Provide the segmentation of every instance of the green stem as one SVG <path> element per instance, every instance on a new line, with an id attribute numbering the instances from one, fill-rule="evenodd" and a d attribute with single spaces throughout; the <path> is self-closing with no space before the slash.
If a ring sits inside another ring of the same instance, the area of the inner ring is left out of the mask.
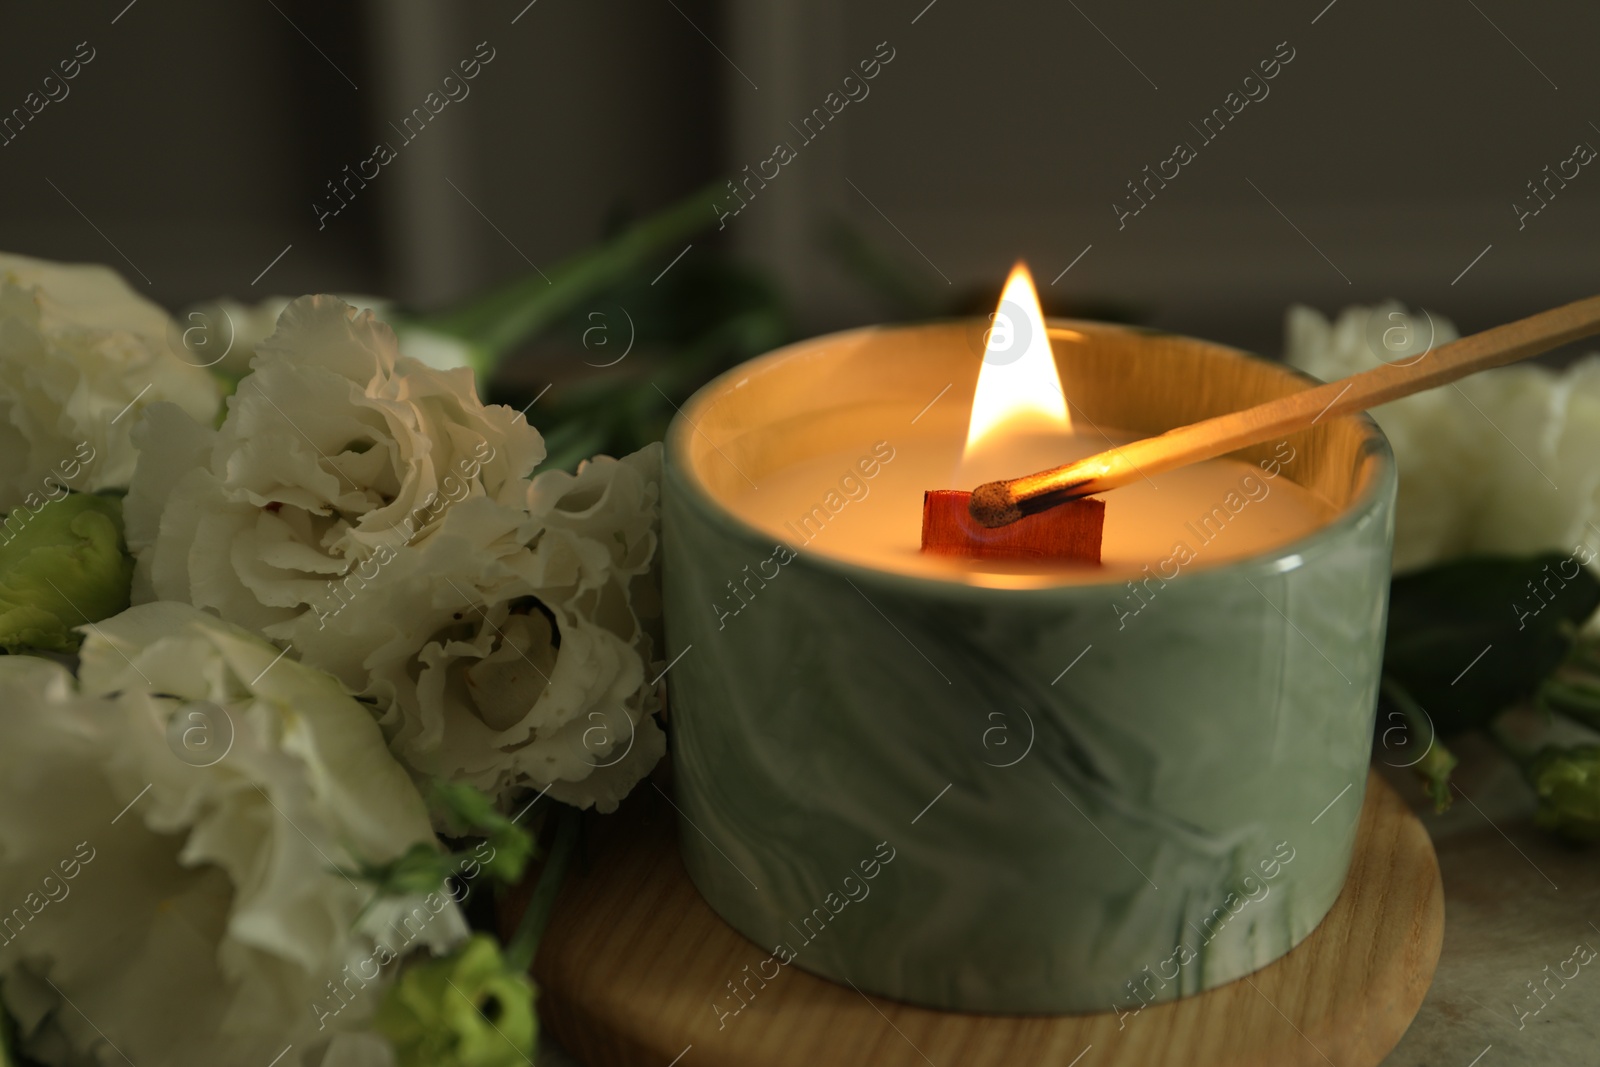
<path id="1" fill-rule="evenodd" d="M 1427 714 L 1402 685 L 1391 676 L 1383 675 L 1381 682 L 1382 691 L 1401 713 L 1411 737 L 1419 740 L 1426 735 L 1431 738 L 1427 752 L 1411 769 L 1421 779 L 1425 792 L 1433 799 L 1436 814 L 1449 810 L 1452 799 L 1449 783 L 1450 774 L 1459 762 L 1437 735 L 1437 731 Z"/>
<path id="2" fill-rule="evenodd" d="M 1594 729 L 1600 729 L 1600 687 L 1591 683 L 1570 681 L 1552 677 L 1543 682 L 1537 694 L 1537 705 L 1548 713 L 1559 713 Z"/>
<path id="3" fill-rule="evenodd" d="M 522 277 L 501 286 L 461 307 L 408 320 L 412 325 L 465 340 L 476 349 L 479 364 L 474 369 L 485 379 L 509 351 L 548 327 L 587 298 L 618 283 L 648 259 L 703 230 L 718 218 L 714 201 L 718 190 L 713 184 L 633 226 L 615 238 L 576 255 L 544 272 Z"/>
<path id="4" fill-rule="evenodd" d="M 1399 710 L 1411 735 L 1416 738 L 1433 734 L 1434 730 L 1426 713 L 1403 686 L 1391 676 L 1383 675 L 1380 683 L 1382 691 Z"/>
<path id="5" fill-rule="evenodd" d="M 555 839 L 518 926 L 505 951 L 505 958 L 512 969 L 525 973 L 530 969 L 536 956 L 540 940 L 549 922 L 558 893 L 577 841 L 581 812 L 563 804 L 559 810 Z"/>

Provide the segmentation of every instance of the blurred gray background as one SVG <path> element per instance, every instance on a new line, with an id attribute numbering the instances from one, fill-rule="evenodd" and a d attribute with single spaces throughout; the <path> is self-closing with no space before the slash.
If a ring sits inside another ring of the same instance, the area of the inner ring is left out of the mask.
<path id="1" fill-rule="evenodd" d="M 936 296 L 996 289 L 1013 259 L 1027 257 L 1053 309 L 1117 305 L 1144 322 L 1271 352 L 1279 350 L 1283 307 L 1295 300 L 1330 310 L 1391 295 L 1443 312 L 1468 331 L 1596 291 L 1600 268 L 1600 168 L 1584 167 L 1520 228 L 1514 204 L 1584 141 L 1600 147 L 1593 43 L 1600 38 L 1600 7 L 1547 0 L 1433 0 L 1397 5 L 1358 0 L 1213 5 L 1024 0 L 808 0 L 538 0 L 313 2 L 309 0 L 100 0 L 6 7 L 0 43 L 0 116 L 23 108 L 0 148 L 1 247 L 42 257 L 107 261 L 169 307 L 224 293 L 245 299 L 316 290 L 380 292 L 426 309 L 556 260 L 596 240 L 610 216 L 659 208 L 708 181 L 734 178 L 788 140 L 799 153 L 722 232 L 712 229 L 689 254 L 720 246 L 766 266 L 783 282 L 806 332 L 871 320 L 885 312 L 828 249 L 844 232 Z M 450 104 L 321 230 L 312 203 L 361 160 L 482 41 L 494 51 L 464 99 Z M 883 41 L 895 56 L 811 144 L 793 131 Z M 1193 129 L 1283 43 L 1295 56 L 1210 144 Z M 1138 215 L 1119 222 L 1113 204 L 1184 140 L 1199 151 Z M 94 52 L 62 97 L 32 115 L 24 102 L 85 41 Z"/>

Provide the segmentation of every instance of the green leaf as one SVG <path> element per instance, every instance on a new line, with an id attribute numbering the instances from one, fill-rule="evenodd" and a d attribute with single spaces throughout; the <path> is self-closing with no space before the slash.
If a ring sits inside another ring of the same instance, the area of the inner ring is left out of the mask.
<path id="1" fill-rule="evenodd" d="M 655 336 L 658 344 L 674 345 L 635 375 L 626 362 L 579 383 L 563 387 L 542 404 L 535 421 L 547 440 L 548 456 L 539 469 L 573 469 L 578 461 L 600 452 L 620 457 L 661 439 L 677 409 L 696 388 L 727 367 L 782 343 L 788 336 L 788 319 L 775 303 L 762 304 L 762 287 L 754 283 L 736 293 L 730 291 L 685 293 L 685 303 L 704 303 L 720 310 L 701 309 L 697 314 L 710 324 L 690 341 L 665 336 L 666 332 L 699 328 L 681 314 L 675 322 L 657 322 L 642 312 L 638 317 L 639 337 Z M 697 275 L 686 271 L 685 284 Z"/>
<path id="2" fill-rule="evenodd" d="M 1429 714 L 1442 735 L 1484 726 L 1498 711 L 1531 697 L 1568 654 L 1576 628 L 1600 607 L 1600 581 L 1569 557 L 1553 553 L 1530 557 L 1479 557 L 1454 561 L 1396 578 L 1392 584 L 1383 672 L 1397 681 Z"/>
<path id="3" fill-rule="evenodd" d="M 716 203 L 721 191 L 709 185 L 604 242 L 571 257 L 547 271 L 515 279 L 451 311 L 409 320 L 416 325 L 469 342 L 481 358 L 475 369 L 481 382 L 487 379 L 502 358 L 519 343 L 538 335 L 595 295 L 615 285 L 646 264 L 664 267 L 678 245 L 717 221 Z"/>
<path id="4" fill-rule="evenodd" d="M 36 512 L 24 506 L 11 511 L 0 528 L 0 647 L 11 653 L 30 648 L 67 653 L 75 651 L 81 639 L 73 628 L 113 616 L 128 607 L 133 566 L 123 548 L 120 500 L 111 497 L 75 493 L 44 503 Z"/>

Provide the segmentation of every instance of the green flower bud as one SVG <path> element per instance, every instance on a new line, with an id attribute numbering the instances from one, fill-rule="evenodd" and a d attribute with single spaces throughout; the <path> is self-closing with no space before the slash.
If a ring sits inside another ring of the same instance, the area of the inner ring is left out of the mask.
<path id="1" fill-rule="evenodd" d="M 74 493 L 45 503 L 36 513 L 23 506 L 12 511 L 0 526 L 0 647 L 10 652 L 31 648 L 62 652 L 76 651 L 80 638 L 73 628 L 118 614 L 129 606 L 132 562 L 123 550 L 121 509 L 119 500 L 95 495 Z"/>
<path id="2" fill-rule="evenodd" d="M 1540 799 L 1535 821 L 1542 827 L 1574 841 L 1600 841 L 1600 743 L 1565 747 L 1547 745 L 1536 754 L 1528 766 L 1526 776 Z"/>
<path id="3" fill-rule="evenodd" d="M 344 876 L 364 880 L 375 885 L 380 895 L 398 897 L 427 894 L 439 890 L 447 878 L 456 871 L 457 857 L 453 854 L 442 852 L 432 843 L 418 842 L 396 859 L 384 864 L 364 864 L 356 869 L 342 871 Z"/>
<path id="4" fill-rule="evenodd" d="M 477 933 L 450 956 L 409 965 L 386 994 L 375 1015 L 374 1026 L 393 1044 L 399 1067 L 523 1067 L 532 1061 L 537 1033 L 533 982 L 524 974 L 509 969 L 493 937 Z"/>
<path id="5" fill-rule="evenodd" d="M 528 861 L 534 853 L 535 845 L 532 835 L 496 809 L 488 796 L 470 785 L 440 780 L 434 783 L 431 798 L 435 807 L 443 811 L 453 830 L 461 834 L 473 834 L 485 836 L 493 847 L 493 859 L 483 866 L 490 876 L 505 884 L 513 884 L 519 881 Z"/>

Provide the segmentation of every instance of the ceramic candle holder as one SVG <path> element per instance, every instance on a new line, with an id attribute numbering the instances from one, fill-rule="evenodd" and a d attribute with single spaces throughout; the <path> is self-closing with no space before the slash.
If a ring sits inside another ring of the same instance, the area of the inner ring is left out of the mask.
<path id="1" fill-rule="evenodd" d="M 965 418 L 982 354 L 981 321 L 853 331 L 799 343 L 744 364 L 705 386 L 683 408 L 667 435 L 663 532 L 668 655 L 672 656 L 670 723 L 682 856 L 693 881 L 719 915 L 750 939 L 762 977 L 788 964 L 888 997 L 940 1008 L 1016 1014 L 1125 1010 L 1228 983 L 1282 956 L 1315 929 L 1342 889 L 1362 805 L 1383 644 L 1396 474 L 1388 444 L 1366 416 L 1330 419 L 1288 439 L 1297 456 L 1280 474 L 1318 493 L 1335 511 L 1312 535 L 1244 559 L 1183 569 L 1130 624 L 1111 606 L 1127 597 L 1126 578 L 1031 589 L 983 588 L 859 567 L 801 547 L 792 560 L 776 551 L 777 538 L 736 517 L 725 503 L 769 473 L 808 457 L 913 432 L 931 397 Z M 1149 435 L 1308 387 L 1310 380 L 1280 366 L 1204 341 L 1080 321 L 1050 325 L 1066 396 L 1096 426 Z M 729 588 L 766 562 L 751 600 L 731 616 Z M 1270 463 L 1272 442 L 1237 457 Z"/>

